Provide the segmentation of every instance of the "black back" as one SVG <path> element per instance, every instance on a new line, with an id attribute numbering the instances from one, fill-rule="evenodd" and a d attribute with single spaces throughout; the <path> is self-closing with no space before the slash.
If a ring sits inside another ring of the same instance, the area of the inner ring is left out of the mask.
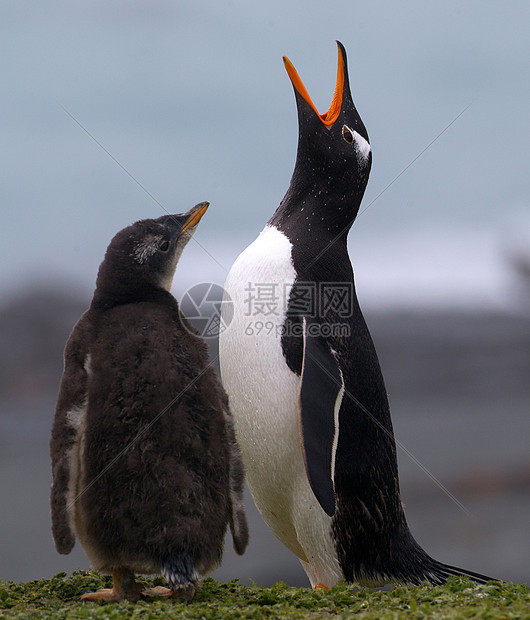
<path id="1" fill-rule="evenodd" d="M 443 565 L 430 558 L 415 542 L 407 526 L 400 498 L 396 450 L 386 390 L 375 348 L 356 296 L 353 272 L 347 250 L 347 235 L 356 217 L 368 180 L 372 159 L 366 130 L 351 97 L 344 46 L 339 43 L 339 70 L 334 101 L 327 114 L 319 115 L 294 71 L 287 68 L 294 87 L 298 111 L 299 135 L 296 163 L 288 191 L 269 223 L 284 233 L 292 243 L 292 259 L 296 273 L 296 280 L 290 294 L 287 314 L 282 337 L 282 348 L 288 366 L 298 374 L 302 374 L 304 343 L 302 324 L 320 324 L 319 341 L 313 344 L 314 364 L 305 364 L 312 376 L 302 379 L 302 393 L 307 382 L 311 394 L 338 380 L 334 365 L 338 364 L 345 387 L 339 414 L 339 435 L 335 459 L 334 480 L 335 506 L 325 491 L 319 496 L 320 481 L 329 476 L 328 459 L 320 459 L 326 470 L 317 474 L 306 464 L 309 479 L 324 510 L 333 516 L 332 529 L 340 564 L 347 581 L 381 582 L 396 581 L 444 581 L 449 574 L 466 574 L 480 581 L 485 577 Z M 334 428 L 328 419 L 329 428 L 323 429 L 316 438 L 304 439 L 305 452 L 311 448 L 311 439 L 329 444 Z M 311 418 L 306 426 L 310 433 L 318 433 L 319 421 Z M 334 122 L 330 125 L 324 122 L 337 102 Z M 341 60 L 343 69 L 342 99 L 336 89 L 340 88 Z M 327 369 L 321 334 L 327 342 Z M 302 429 L 305 414 L 302 409 Z"/>
<path id="2" fill-rule="evenodd" d="M 91 350 L 85 441 L 85 480 L 88 485 L 80 500 L 88 522 L 92 523 L 97 544 L 115 557 L 163 561 L 173 550 L 183 549 L 193 554 L 200 572 L 220 561 L 224 535 L 230 517 L 229 442 L 225 429 L 224 412 L 229 405 L 213 368 L 209 365 L 206 347 L 190 325 L 184 328 L 176 301 L 162 292 L 157 300 L 120 305 L 91 316 L 95 336 Z"/>

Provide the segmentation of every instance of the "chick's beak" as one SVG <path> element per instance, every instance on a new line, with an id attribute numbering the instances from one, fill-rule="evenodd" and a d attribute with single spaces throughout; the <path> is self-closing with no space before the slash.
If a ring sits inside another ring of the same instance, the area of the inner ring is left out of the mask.
<path id="1" fill-rule="evenodd" d="M 210 203 L 208 202 L 201 202 L 195 206 L 182 216 L 186 217 L 180 231 L 180 234 L 184 233 L 188 229 L 197 225 L 207 210 Z"/>

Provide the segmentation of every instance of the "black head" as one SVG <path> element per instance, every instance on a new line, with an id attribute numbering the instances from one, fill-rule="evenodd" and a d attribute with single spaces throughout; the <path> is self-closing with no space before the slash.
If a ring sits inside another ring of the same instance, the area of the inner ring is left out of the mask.
<path id="1" fill-rule="evenodd" d="M 94 303 L 107 306 L 125 302 L 148 299 L 156 289 L 170 290 L 177 263 L 185 246 L 191 238 L 200 220 L 208 208 L 209 202 L 202 202 L 183 214 L 166 215 L 156 219 L 147 219 L 138 221 L 117 233 L 109 244 L 103 261 L 99 268 Z"/>
<path id="2" fill-rule="evenodd" d="M 277 213 L 284 221 L 294 215 L 304 205 L 305 215 L 317 211 L 316 215 L 319 220 L 323 219 L 331 231 L 351 226 L 357 214 L 368 180 L 372 159 L 368 135 L 351 96 L 348 77 L 346 52 L 342 44 L 338 42 L 338 65 L 335 91 L 332 102 L 327 112 L 319 114 L 293 65 L 284 56 L 284 63 L 294 88 L 298 111 L 299 133 L 297 159 L 289 189 Z"/>

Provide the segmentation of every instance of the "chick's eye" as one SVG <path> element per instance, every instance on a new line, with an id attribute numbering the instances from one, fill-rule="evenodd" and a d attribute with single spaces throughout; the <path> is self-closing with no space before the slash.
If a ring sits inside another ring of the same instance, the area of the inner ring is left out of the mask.
<path id="1" fill-rule="evenodd" d="M 163 241 L 159 247 L 159 250 L 164 253 L 165 253 L 169 250 L 170 246 L 170 245 L 169 241 L 165 240 L 166 241 Z"/>
<path id="2" fill-rule="evenodd" d="M 345 124 L 342 129 L 342 135 L 345 141 L 349 143 L 349 144 L 353 144 L 354 140 L 354 137 L 352 132 L 349 127 L 348 128 Z"/>

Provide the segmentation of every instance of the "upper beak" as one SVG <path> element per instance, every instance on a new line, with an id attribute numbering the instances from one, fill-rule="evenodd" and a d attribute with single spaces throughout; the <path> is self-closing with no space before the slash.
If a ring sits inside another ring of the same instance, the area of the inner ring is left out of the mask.
<path id="1" fill-rule="evenodd" d="M 331 127 L 338 117 L 341 110 L 343 97 L 345 78 L 345 65 L 346 61 L 344 47 L 337 40 L 338 52 L 338 62 L 336 84 L 332 102 L 327 112 L 320 114 L 311 99 L 305 87 L 296 70 L 288 58 L 284 56 L 283 59 L 286 69 L 295 90 L 307 103 L 314 111 L 326 127 Z"/>

